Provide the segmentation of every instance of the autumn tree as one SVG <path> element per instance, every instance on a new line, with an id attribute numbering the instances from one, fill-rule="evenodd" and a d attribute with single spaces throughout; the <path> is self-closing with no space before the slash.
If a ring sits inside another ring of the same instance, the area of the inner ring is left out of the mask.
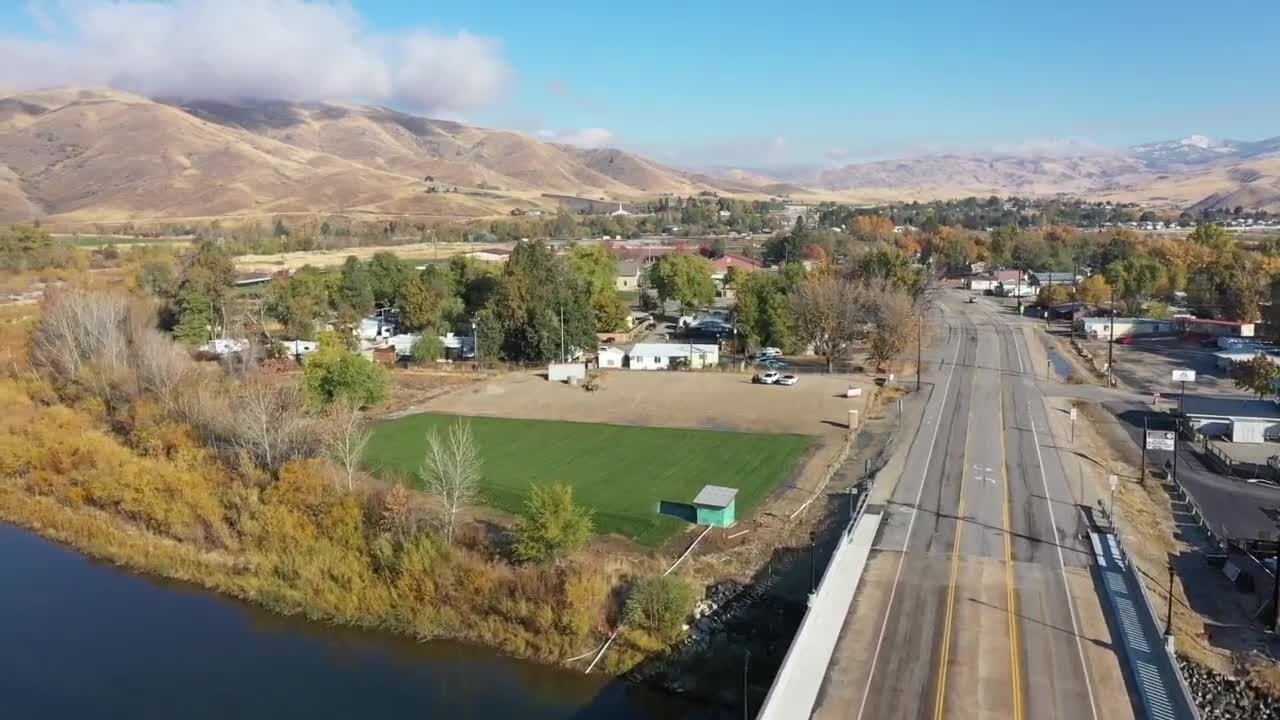
<path id="1" fill-rule="evenodd" d="M 878 368 L 886 368 L 910 347 L 915 347 L 917 340 L 916 334 L 920 329 L 920 311 L 917 304 L 905 290 L 888 285 L 868 289 L 864 294 L 869 311 L 870 327 L 868 342 L 868 359 Z"/>
<path id="2" fill-rule="evenodd" d="M 791 304 L 784 278 L 778 273 L 757 272 L 740 274 L 736 282 L 736 303 L 733 316 L 739 342 L 742 350 L 747 351 L 767 346 L 778 347 L 788 354 L 798 349 L 798 340 L 794 327 Z"/>
<path id="3" fill-rule="evenodd" d="M 1232 367 L 1230 374 L 1237 388 L 1255 393 L 1262 399 L 1277 392 L 1276 383 L 1280 378 L 1280 366 L 1265 354 L 1258 354 L 1248 360 L 1235 363 Z"/>
<path id="4" fill-rule="evenodd" d="M 290 338 L 309 339 L 315 336 L 317 322 L 330 309 L 331 281 L 332 275 L 328 275 L 311 266 L 307 265 L 295 272 L 292 277 L 275 279 L 266 292 L 265 309 L 268 316 L 285 326 L 285 331 Z"/>
<path id="5" fill-rule="evenodd" d="M 434 428 L 426 435 L 426 450 L 419 471 L 419 479 L 428 495 L 434 500 L 438 522 L 446 542 L 451 544 L 462 512 L 476 500 L 482 475 L 482 463 L 472 435 L 469 421 L 459 419 L 443 434 Z"/>
<path id="6" fill-rule="evenodd" d="M 457 296 L 449 272 L 432 265 L 412 277 L 401 290 L 400 303 L 400 325 L 409 332 L 427 332 L 442 334 L 461 317 L 464 307 L 462 299 Z"/>
<path id="7" fill-rule="evenodd" d="M 796 333 L 802 342 L 813 346 L 815 352 L 825 359 L 828 372 L 833 372 L 836 360 L 845 358 L 854 343 L 865 337 L 867 328 L 868 299 L 862 286 L 841 278 L 815 278 L 802 283 L 791 297 L 790 303 Z"/>
<path id="8" fill-rule="evenodd" d="M 1036 303 L 1040 308 L 1049 308 L 1069 301 L 1071 297 L 1071 290 L 1070 286 L 1064 285 L 1048 285 L 1042 287 L 1038 293 Z"/>
<path id="9" fill-rule="evenodd" d="M 374 306 L 374 295 L 367 268 L 354 256 L 349 256 L 345 260 L 340 272 L 338 281 L 332 295 L 334 309 L 342 316 L 349 318 L 360 318 L 370 313 Z"/>
<path id="10" fill-rule="evenodd" d="M 586 285 L 589 291 L 596 332 L 619 332 L 625 330 L 629 311 L 618 295 L 616 288 L 617 260 L 611 250 L 605 245 L 597 243 L 589 245 L 573 245 L 568 256 L 568 265 Z"/>
<path id="11" fill-rule="evenodd" d="M 1082 302 L 1095 305 L 1108 303 L 1111 299 L 1111 287 L 1104 276 L 1099 273 L 1088 277 L 1078 283 L 1076 290 L 1077 299 Z"/>
<path id="12" fill-rule="evenodd" d="M 1233 245 L 1232 235 L 1219 224 L 1199 224 L 1188 236 L 1188 241 L 1214 252 L 1220 253 L 1228 251 Z"/>
<path id="13" fill-rule="evenodd" d="M 854 218 L 850 224 L 849 231 L 853 238 L 858 241 L 876 243 L 892 243 L 894 235 L 894 224 L 892 220 L 880 215 L 863 215 Z"/>
<path id="14" fill-rule="evenodd" d="M 715 285 L 711 277 L 712 267 L 706 259 L 698 255 L 678 252 L 666 254 L 649 269 L 649 282 L 663 304 L 668 300 L 674 300 L 680 305 L 682 313 L 686 313 L 692 309 L 710 304 L 715 296 Z"/>

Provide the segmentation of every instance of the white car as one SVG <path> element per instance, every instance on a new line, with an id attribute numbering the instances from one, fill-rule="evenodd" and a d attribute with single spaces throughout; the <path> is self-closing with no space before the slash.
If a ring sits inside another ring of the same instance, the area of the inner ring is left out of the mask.
<path id="1" fill-rule="evenodd" d="M 775 371 L 768 371 L 763 373 L 757 374 L 752 378 L 752 382 L 758 384 L 774 384 L 778 382 L 781 376 L 779 372 Z"/>
<path id="2" fill-rule="evenodd" d="M 786 386 L 796 385 L 799 378 L 795 375 L 787 374 L 781 376 L 776 380 L 776 384 Z"/>
<path id="3" fill-rule="evenodd" d="M 778 348 L 774 347 L 764 347 L 759 350 L 756 357 L 762 359 L 766 358 L 779 357 L 782 355 L 782 351 Z"/>

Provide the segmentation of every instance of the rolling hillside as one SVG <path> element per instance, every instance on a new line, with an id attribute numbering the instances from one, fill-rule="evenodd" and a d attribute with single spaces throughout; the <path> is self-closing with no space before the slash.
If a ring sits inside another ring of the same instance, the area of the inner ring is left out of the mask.
<path id="1" fill-rule="evenodd" d="M 107 221 L 320 212 L 465 217 L 505 214 L 514 208 L 534 204 L 542 192 L 633 200 L 666 192 L 687 194 L 715 188 L 691 176 L 616 150 L 586 150 L 540 142 L 522 134 L 417 117 L 379 107 L 275 102 L 213 103 L 166 103 L 112 90 L 55 90 L 0 97 L 0 222 L 44 217 L 67 221 Z"/>

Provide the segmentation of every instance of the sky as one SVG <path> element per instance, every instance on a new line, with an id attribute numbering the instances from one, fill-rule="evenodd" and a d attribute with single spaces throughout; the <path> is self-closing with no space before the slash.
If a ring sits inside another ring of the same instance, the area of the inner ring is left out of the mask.
<path id="1" fill-rule="evenodd" d="M 842 163 L 934 152 L 1070 153 L 1202 134 L 1248 140 L 1280 135 L 1280 3 L 1273 0 L 984 0 L 927 0 L 764 3 L 751 0 L 628 3 L 514 0 L 465 2 L 253 0 L 0 0 L 0 89 L 64 85 L 110 85 L 151 95 L 230 98 L 244 96 L 369 102 L 585 146 L 617 146 L 685 167 L 773 167 Z"/>

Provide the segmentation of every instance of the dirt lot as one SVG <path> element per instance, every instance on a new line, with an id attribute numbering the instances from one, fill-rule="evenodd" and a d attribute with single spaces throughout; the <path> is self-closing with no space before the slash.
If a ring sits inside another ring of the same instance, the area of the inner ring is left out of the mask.
<path id="1" fill-rule="evenodd" d="M 818 437 L 820 441 L 794 478 L 763 508 L 774 513 L 788 513 L 809 498 L 848 435 L 849 409 L 865 415 L 868 398 L 874 388 L 869 379 L 812 375 L 802 376 L 799 384 L 791 387 L 752 385 L 749 374 L 725 373 L 613 371 L 602 374 L 601 390 L 591 392 L 546 380 L 536 372 L 514 373 L 466 386 L 402 410 L 400 414 L 425 411 L 474 415 L 741 431 L 801 433 Z M 843 393 L 852 384 L 863 388 L 863 397 L 847 400 Z"/>
<path id="2" fill-rule="evenodd" d="M 390 251 L 402 258 L 429 258 L 437 256 L 442 259 L 477 250 L 501 248 L 510 250 L 511 244 L 492 243 L 482 246 L 464 243 L 413 243 L 387 246 L 367 246 L 330 250 L 305 251 L 258 255 L 243 255 L 234 259 L 237 271 L 270 273 L 284 269 L 295 270 L 309 264 L 316 267 L 335 267 L 341 265 L 349 255 L 366 261 L 379 251 Z"/>

